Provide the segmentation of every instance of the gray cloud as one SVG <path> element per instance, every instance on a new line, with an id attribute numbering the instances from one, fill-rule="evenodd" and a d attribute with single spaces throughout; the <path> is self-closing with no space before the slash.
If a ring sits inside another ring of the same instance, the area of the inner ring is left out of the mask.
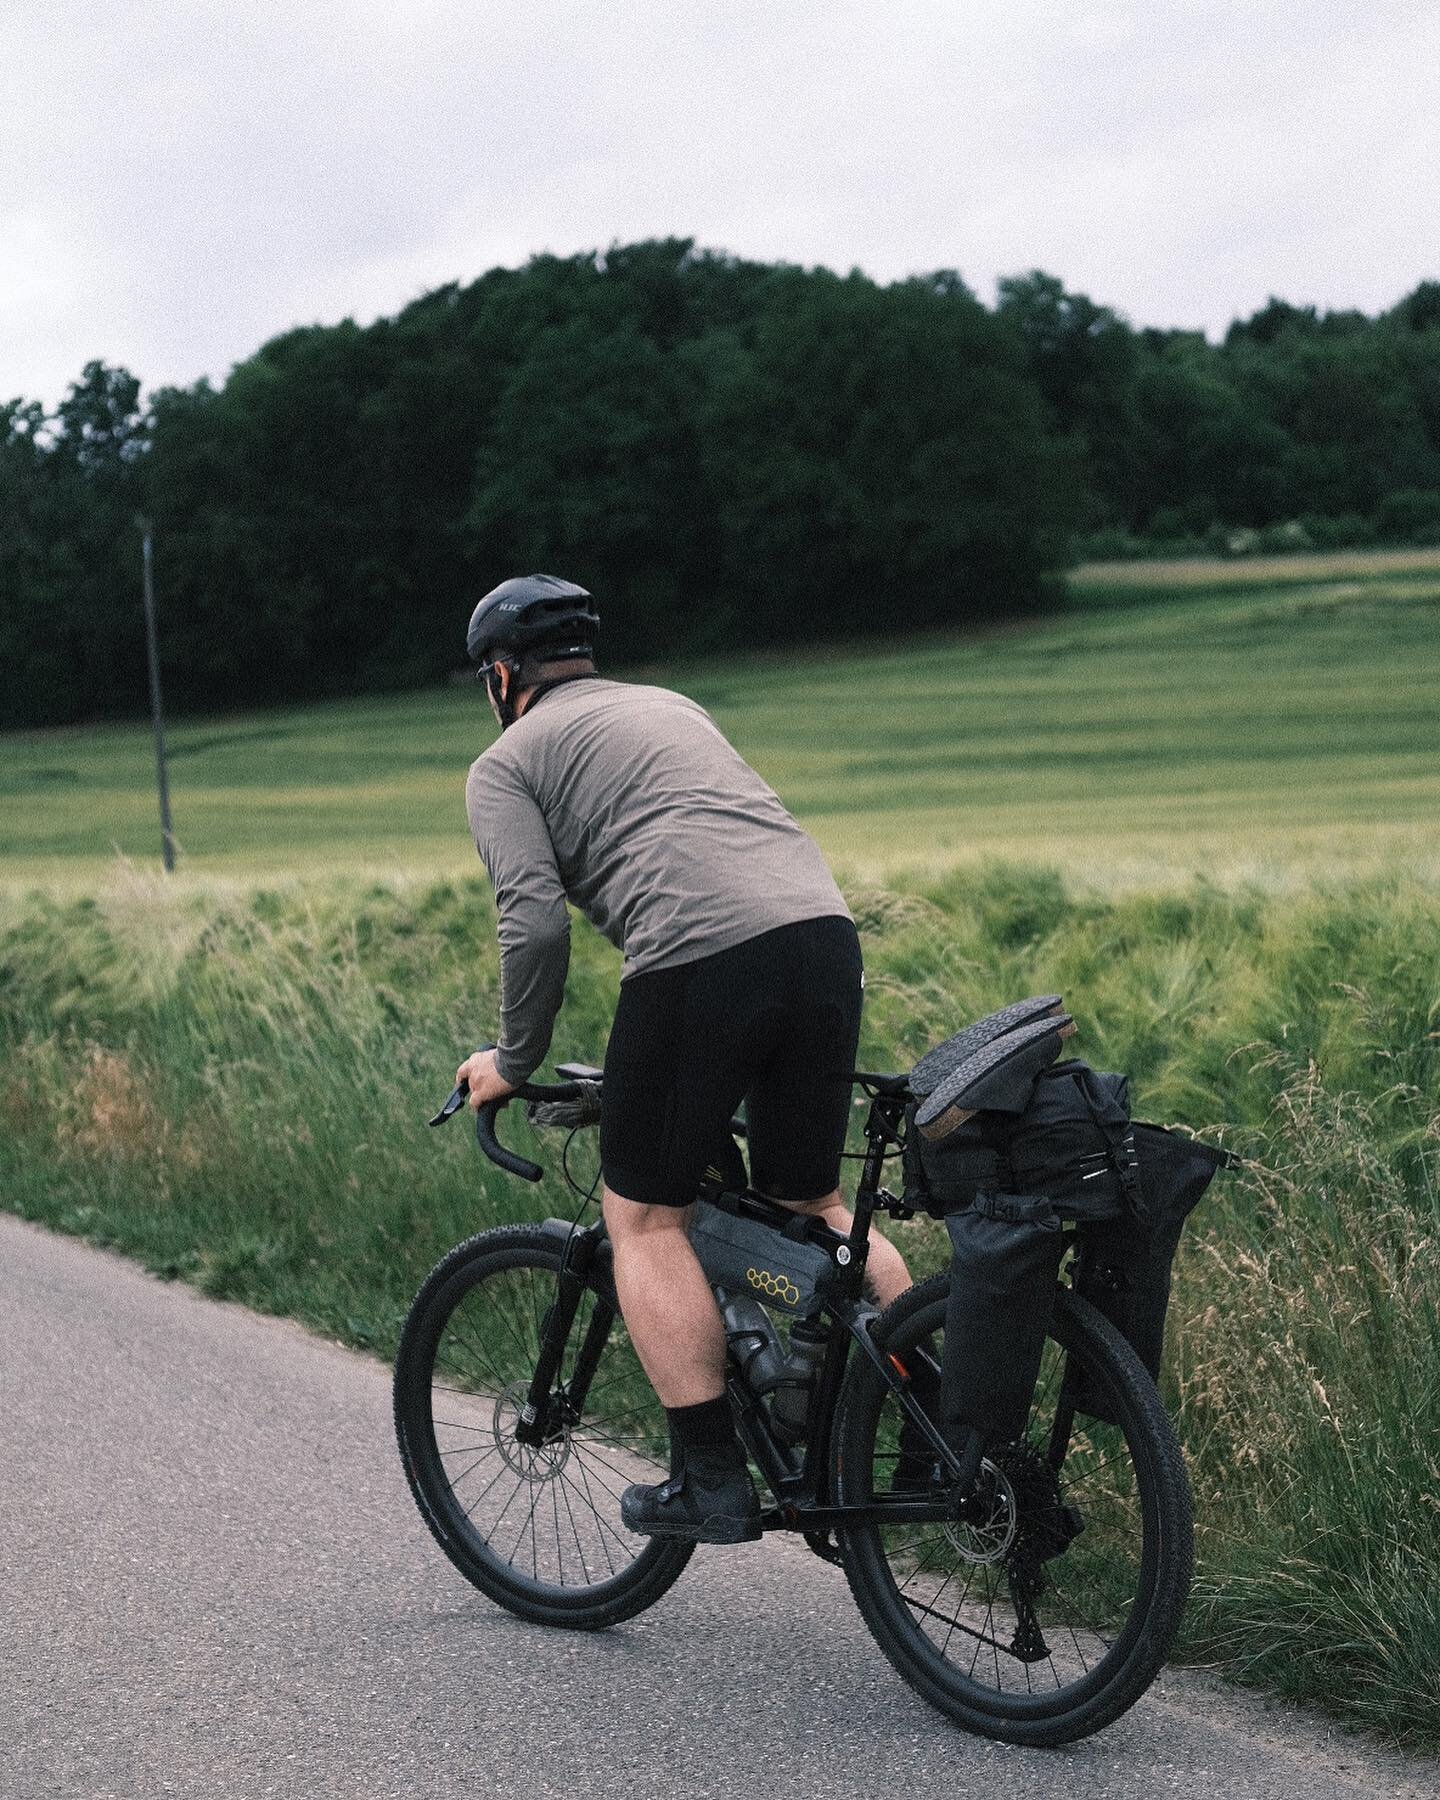
<path id="1" fill-rule="evenodd" d="M 882 278 L 949 265 L 988 298 L 997 275 L 1041 265 L 1142 323 L 1222 327 L 1275 292 L 1326 306 L 1383 307 L 1437 267 L 1427 229 L 1439 202 L 1440 11 L 1428 3 L 1038 1 L 1034 4 L 780 0 L 690 7 L 673 0 L 442 0 L 209 3 L 205 0 L 8 0 L 0 47 L 0 392 L 55 399 L 90 355 L 127 363 L 151 385 L 223 373 L 267 337 L 296 323 L 389 312 L 423 289 L 546 249 L 564 252 L 672 232 L 751 256 L 862 267 Z"/>

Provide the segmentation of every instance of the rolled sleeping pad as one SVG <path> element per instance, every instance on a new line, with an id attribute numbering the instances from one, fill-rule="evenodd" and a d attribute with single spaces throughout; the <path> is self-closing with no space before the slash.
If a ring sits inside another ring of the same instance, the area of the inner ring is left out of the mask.
<path id="1" fill-rule="evenodd" d="M 1077 1029 L 1071 1016 L 1062 1012 L 1037 1019 L 994 1040 L 949 1074 L 917 1108 L 914 1121 L 924 1137 L 932 1143 L 941 1142 L 979 1110 L 1020 1114 L 1028 1103 L 1037 1073 L 1057 1060 L 1062 1045 Z"/>
<path id="2" fill-rule="evenodd" d="M 932 1093 L 944 1078 L 967 1062 L 974 1054 L 999 1037 L 1046 1015 L 1059 1015 L 1064 1011 L 1062 996 L 1053 994 L 1032 997 L 1014 1002 L 984 1017 L 925 1053 L 911 1071 L 908 1082 L 911 1092 L 923 1099 Z"/>

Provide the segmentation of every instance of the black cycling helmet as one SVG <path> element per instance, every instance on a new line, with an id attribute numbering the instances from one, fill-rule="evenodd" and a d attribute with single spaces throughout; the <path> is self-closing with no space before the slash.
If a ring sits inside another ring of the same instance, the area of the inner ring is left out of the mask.
<path id="1" fill-rule="evenodd" d="M 466 636 L 469 658 L 479 664 L 476 677 L 484 680 L 502 731 L 514 722 L 520 666 L 526 659 L 554 662 L 583 658 L 592 660 L 600 620 L 590 593 L 577 585 L 544 573 L 508 579 L 485 595 L 473 610 Z M 510 697 L 502 694 L 498 669 L 502 664 L 510 668 Z"/>
<path id="2" fill-rule="evenodd" d="M 579 586 L 548 574 L 535 574 L 507 579 L 484 596 L 475 607 L 468 626 L 467 651 L 471 660 L 482 665 L 481 674 L 497 661 L 513 660 L 542 650 L 549 661 L 592 655 L 599 624 L 598 612 L 590 594 Z"/>

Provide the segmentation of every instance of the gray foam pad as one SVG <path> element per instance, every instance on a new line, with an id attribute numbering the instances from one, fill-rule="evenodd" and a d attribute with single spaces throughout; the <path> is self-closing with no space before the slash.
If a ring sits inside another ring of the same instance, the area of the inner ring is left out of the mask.
<path id="1" fill-rule="evenodd" d="M 1048 1014 L 1060 1014 L 1063 1010 L 1061 995 L 1042 995 L 1017 1001 L 988 1015 L 925 1053 L 911 1071 L 908 1084 L 915 1095 L 922 1099 L 932 1093 L 946 1077 L 995 1039 Z"/>

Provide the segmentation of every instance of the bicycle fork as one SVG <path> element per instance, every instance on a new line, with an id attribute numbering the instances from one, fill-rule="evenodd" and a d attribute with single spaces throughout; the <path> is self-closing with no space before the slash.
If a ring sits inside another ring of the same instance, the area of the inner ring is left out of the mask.
<path id="1" fill-rule="evenodd" d="M 527 1446 L 541 1447 L 578 1422 L 607 1339 L 617 1315 L 616 1307 L 595 1290 L 595 1304 L 568 1381 L 558 1391 L 555 1385 L 587 1281 L 607 1240 L 603 1222 L 577 1232 L 557 1221 L 546 1220 L 543 1229 L 555 1236 L 564 1231 L 564 1245 L 555 1296 L 546 1312 L 539 1335 L 539 1355 L 515 1432 L 516 1439 Z"/>

